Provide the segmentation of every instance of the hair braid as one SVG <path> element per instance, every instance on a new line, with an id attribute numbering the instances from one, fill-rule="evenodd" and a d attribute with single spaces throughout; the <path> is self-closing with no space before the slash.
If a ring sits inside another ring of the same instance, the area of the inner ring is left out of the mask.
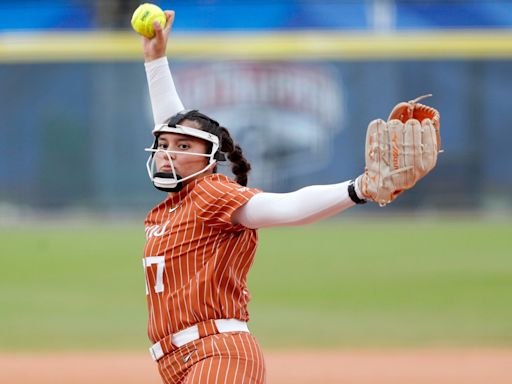
<path id="1" fill-rule="evenodd" d="M 235 176 L 235 179 L 237 183 L 243 186 L 247 186 L 248 178 L 248 174 L 251 169 L 251 165 L 244 156 L 243 152 L 241 148 L 238 144 L 235 144 L 228 130 L 224 127 L 220 127 L 220 150 L 225 153 L 227 157 L 232 164 L 232 172 Z"/>

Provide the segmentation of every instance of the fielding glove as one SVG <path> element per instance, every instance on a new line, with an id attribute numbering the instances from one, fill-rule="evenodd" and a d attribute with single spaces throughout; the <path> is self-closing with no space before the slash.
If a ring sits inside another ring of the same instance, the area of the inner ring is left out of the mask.
<path id="1" fill-rule="evenodd" d="M 365 198 L 372 200 L 383 206 L 391 202 L 403 191 L 411 188 L 422 178 L 434 168 L 440 148 L 440 113 L 435 109 L 417 102 L 432 95 L 425 95 L 411 101 L 397 104 L 393 109 L 386 123 L 381 119 L 374 120 L 369 124 L 366 137 L 365 160 L 365 173 L 356 180 L 357 186 Z"/>

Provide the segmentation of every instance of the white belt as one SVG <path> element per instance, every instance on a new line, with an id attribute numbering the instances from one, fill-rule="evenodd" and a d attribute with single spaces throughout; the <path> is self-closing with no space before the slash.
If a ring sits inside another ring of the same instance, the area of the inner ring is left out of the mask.
<path id="1" fill-rule="evenodd" d="M 178 348 L 188 343 L 199 339 L 200 337 L 197 324 L 171 335 L 171 343 Z M 250 333 L 246 322 L 241 321 L 237 319 L 216 319 L 214 322 L 219 333 L 236 332 L 245 332 Z M 165 353 L 160 342 L 160 340 L 148 349 L 154 361 L 158 360 L 165 355 Z"/>

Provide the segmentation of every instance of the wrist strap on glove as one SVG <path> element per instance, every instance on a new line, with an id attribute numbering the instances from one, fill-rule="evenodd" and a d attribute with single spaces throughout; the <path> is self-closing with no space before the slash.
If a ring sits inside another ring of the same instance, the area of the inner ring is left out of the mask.
<path id="1" fill-rule="evenodd" d="M 348 192 L 349 196 L 354 203 L 357 204 L 364 204 L 368 201 L 365 199 L 360 199 L 357 194 L 355 190 L 354 180 L 351 180 L 348 186 Z"/>

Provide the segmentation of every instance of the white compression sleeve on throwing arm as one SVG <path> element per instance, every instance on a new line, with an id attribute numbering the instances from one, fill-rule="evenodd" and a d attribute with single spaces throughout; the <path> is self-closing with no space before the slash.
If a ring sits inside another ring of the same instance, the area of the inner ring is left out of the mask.
<path id="1" fill-rule="evenodd" d="M 155 124 L 161 124 L 174 115 L 184 109 L 183 105 L 176 90 L 173 79 L 171 74 L 167 57 L 164 57 L 145 63 L 145 68 L 151 103 L 154 121 Z"/>
<path id="2" fill-rule="evenodd" d="M 243 206 L 234 213 L 232 219 L 235 224 L 241 224 L 249 228 L 259 228 L 276 226 L 309 224 L 334 215 L 346 209 L 355 205 L 348 193 L 348 186 L 350 181 L 337 184 L 309 186 L 290 193 L 269 193 L 263 192 L 255 195 Z"/>

